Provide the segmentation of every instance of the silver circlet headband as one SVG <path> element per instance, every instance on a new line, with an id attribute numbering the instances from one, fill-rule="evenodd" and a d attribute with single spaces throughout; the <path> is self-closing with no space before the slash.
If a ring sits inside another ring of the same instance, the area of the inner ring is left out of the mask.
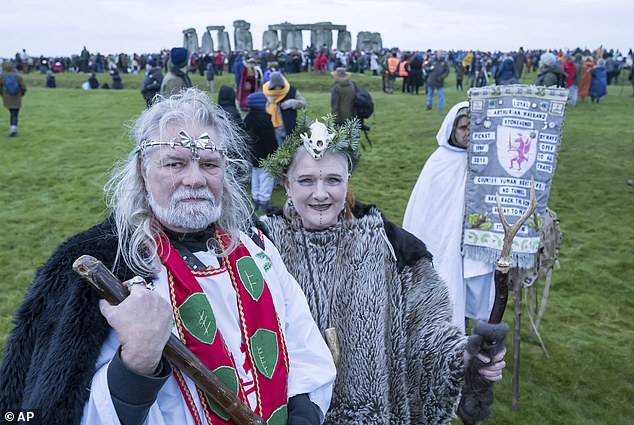
<path id="1" fill-rule="evenodd" d="M 172 148 L 179 147 L 184 147 L 191 150 L 193 159 L 199 159 L 200 157 L 198 153 L 199 150 L 210 149 L 212 152 L 217 151 L 223 152 L 223 149 L 218 147 L 214 141 L 212 140 L 207 132 L 201 134 L 198 138 L 194 138 L 188 134 L 185 130 L 180 130 L 177 137 L 169 141 L 161 141 L 145 140 L 140 143 L 136 150 L 137 153 L 154 146 L 168 146 Z"/>

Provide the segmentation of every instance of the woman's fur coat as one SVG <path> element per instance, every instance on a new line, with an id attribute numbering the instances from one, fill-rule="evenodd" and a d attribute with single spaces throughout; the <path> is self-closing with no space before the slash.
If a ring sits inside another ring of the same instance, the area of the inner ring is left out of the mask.
<path id="1" fill-rule="evenodd" d="M 375 207 L 367 207 L 357 204 L 354 212 L 357 220 L 338 225 L 322 231 L 308 231 L 303 229 L 298 218 L 289 220 L 280 214 L 273 214 L 264 218 L 265 230 L 277 246 L 288 269 L 296 278 L 306 294 L 311 311 L 321 331 L 329 327 L 336 328 L 341 347 L 341 358 L 331 406 L 325 423 L 341 424 L 441 424 L 450 422 L 459 398 L 464 376 L 463 352 L 465 338 L 451 323 L 451 309 L 447 288 L 434 271 L 430 255 L 421 241 L 385 219 Z"/>

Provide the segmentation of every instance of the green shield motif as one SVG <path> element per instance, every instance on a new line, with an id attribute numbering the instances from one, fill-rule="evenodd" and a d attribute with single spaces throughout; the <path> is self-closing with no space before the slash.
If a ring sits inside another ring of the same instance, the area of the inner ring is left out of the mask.
<path id="1" fill-rule="evenodd" d="M 213 343 L 216 333 L 216 319 L 206 296 L 202 293 L 194 293 L 185 300 L 178 309 L 178 314 L 184 326 L 191 335 L 198 340 L 203 343 L 211 345 Z"/>
<path id="2" fill-rule="evenodd" d="M 273 412 L 266 422 L 266 425 L 286 425 L 288 420 L 287 404 L 281 406 Z"/>
<path id="3" fill-rule="evenodd" d="M 232 368 L 228 366 L 221 366 L 216 368 L 213 372 L 222 382 L 226 384 L 229 389 L 236 395 L 238 395 L 238 379 L 236 371 Z M 208 396 L 206 396 L 209 406 L 216 415 L 226 421 L 230 420 L 230 416 L 224 411 L 220 405 Z"/>
<path id="4" fill-rule="evenodd" d="M 264 261 L 263 267 L 266 272 L 267 272 L 271 269 L 272 265 L 272 263 L 270 259 L 263 250 L 255 254 L 255 258 L 256 257 Z"/>
<path id="5" fill-rule="evenodd" d="M 258 371 L 264 376 L 269 379 L 272 377 L 278 360 L 278 350 L 277 335 L 273 332 L 267 329 L 259 328 L 250 339 L 250 346 L 252 358 Z"/>
<path id="6" fill-rule="evenodd" d="M 257 302 L 262 294 L 264 287 L 264 280 L 262 275 L 253 258 L 246 256 L 236 261 L 236 265 L 241 281 L 243 285 L 254 301 Z"/>

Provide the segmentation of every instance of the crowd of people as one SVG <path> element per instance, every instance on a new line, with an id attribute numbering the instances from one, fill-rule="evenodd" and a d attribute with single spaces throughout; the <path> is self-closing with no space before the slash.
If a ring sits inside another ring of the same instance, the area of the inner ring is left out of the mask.
<path id="1" fill-rule="evenodd" d="M 84 72 L 88 77 L 82 86 L 86 89 L 106 88 L 123 89 L 122 73 L 145 73 L 141 94 L 149 107 L 154 96 L 173 92 L 193 86 L 189 75 L 193 72 L 205 77 L 209 91 L 215 92 L 215 77 L 227 72 L 234 75 L 238 106 L 243 115 L 248 111 L 248 95 L 265 89 L 269 98 L 273 98 L 270 81 L 271 75 L 288 83 L 288 76 L 298 72 L 333 73 L 340 69 L 349 74 L 368 72 L 382 79 L 383 92 L 394 94 L 396 80 L 402 81 L 401 92 L 417 96 L 421 90 L 426 96 L 426 109 L 431 110 L 436 96 L 438 110 L 444 110 L 445 81 L 451 71 L 455 74 L 456 90 L 463 91 L 465 87 L 480 87 L 491 84 L 504 85 L 527 81 L 528 74 L 535 74 L 529 81 L 536 85 L 564 87 L 569 90 L 569 105 L 574 106 L 579 99 L 583 102 L 589 97 L 592 103 L 598 103 L 606 95 L 608 85 L 617 85 L 623 71 L 627 72 L 634 96 L 634 53 L 631 48 L 625 56 L 619 50 L 600 48 L 593 50 L 577 48 L 572 50 L 525 50 L 521 47 L 513 52 L 455 51 L 402 51 L 396 48 L 367 52 L 351 51 L 345 52 L 323 48 L 292 49 L 273 51 L 266 49 L 249 52 L 189 52 L 184 48 L 165 49 L 157 53 L 104 55 L 90 53 L 85 46 L 79 54 L 68 57 L 31 57 L 24 49 L 9 59 L 2 59 L 3 73 L 0 77 L 17 74 L 21 90 L 9 92 L 0 84 L 5 106 L 10 110 L 10 136 L 17 135 L 17 118 L 26 89 L 21 75 L 37 71 L 46 75 L 45 86 L 51 88 L 56 88 L 55 74 L 62 72 Z M 278 142 L 284 139 L 296 116 L 295 110 L 305 107 L 305 101 L 302 96 L 292 97 L 297 88 L 289 85 L 291 94 L 277 100 L 283 100 L 279 113 L 270 105 L 266 107 L 276 123 Z M 111 82 L 98 82 L 102 72 L 110 73 Z M 349 108 L 338 108 L 332 111 L 350 116 Z M 286 125 L 280 126 L 282 117 Z"/>
<path id="2" fill-rule="evenodd" d="M 324 46 L 317 48 L 308 46 L 304 49 L 290 49 L 273 51 L 266 49 L 243 52 L 235 51 L 227 52 L 219 51 L 205 53 L 201 51 L 190 52 L 188 69 L 203 76 L 210 64 L 218 76 L 225 72 L 233 72 L 235 62 L 255 60 L 263 70 L 268 68 L 270 63 L 285 74 L 304 72 L 330 72 L 341 66 L 351 73 L 368 72 L 375 76 L 388 71 L 388 59 L 396 54 L 397 61 L 392 70 L 396 77 L 406 77 L 414 70 L 414 80 L 419 79 L 417 71 L 425 71 L 436 58 L 433 50 L 403 51 L 397 48 L 383 49 L 376 51 L 341 51 Z M 525 50 L 521 47 L 515 52 L 462 51 L 449 50 L 442 54 L 450 67 L 462 75 L 471 78 L 473 87 L 477 82 L 479 73 L 483 71 L 487 78 L 494 78 L 498 84 L 500 74 L 520 78 L 524 72 L 531 73 L 538 72 L 542 53 L 549 51 L 554 54 L 559 64 L 564 64 L 567 55 L 587 57 L 592 57 L 595 62 L 604 58 L 608 84 L 617 84 L 622 71 L 631 68 L 633 53 L 631 49 L 625 54 L 617 50 L 600 47 L 594 50 L 577 48 L 569 50 L 554 49 L 546 50 L 541 49 Z M 90 53 L 85 46 L 79 54 L 69 56 L 49 57 L 42 55 L 35 57 L 28 55 L 24 49 L 12 58 L 0 59 L 13 61 L 18 71 L 25 73 L 38 71 L 44 74 L 49 70 L 55 73 L 64 72 L 101 73 L 116 70 L 122 74 L 143 72 L 152 59 L 166 71 L 170 50 L 164 49 L 158 52 L 128 55 L 124 53 L 104 55 L 100 53 Z M 512 62 L 512 69 L 509 68 L 509 58 Z"/>

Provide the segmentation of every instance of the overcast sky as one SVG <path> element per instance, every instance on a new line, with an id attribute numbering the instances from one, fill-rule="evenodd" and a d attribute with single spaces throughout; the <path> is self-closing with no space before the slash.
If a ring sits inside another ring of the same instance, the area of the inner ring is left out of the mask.
<path id="1" fill-rule="evenodd" d="M 384 47 L 399 46 L 402 50 L 447 49 L 515 50 L 521 46 L 525 48 L 574 48 L 578 46 L 594 49 L 600 45 L 621 50 L 625 54 L 634 44 L 634 2 L 630 0 L 487 0 L 483 1 L 461 0 L 229 0 L 61 0 L 57 1 L 27 0 L 11 1 L 11 7 L 3 7 L 0 28 L 0 57 L 11 57 L 24 48 L 31 55 L 67 55 L 79 53 L 84 45 L 92 52 L 111 53 L 153 52 L 182 45 L 182 30 L 192 27 L 196 29 L 200 40 L 207 26 L 224 25 L 233 46 L 233 20 L 242 19 L 250 23 L 255 48 L 261 48 L 262 34 L 270 25 L 285 22 L 304 24 L 328 21 L 340 25 L 346 25 L 352 36 L 353 49 L 359 31 L 381 32 Z M 310 32 L 303 32 L 303 43 L 310 44 Z M 333 47 L 336 47 L 336 32 L 333 32 Z M 215 31 L 212 35 L 216 45 Z"/>

